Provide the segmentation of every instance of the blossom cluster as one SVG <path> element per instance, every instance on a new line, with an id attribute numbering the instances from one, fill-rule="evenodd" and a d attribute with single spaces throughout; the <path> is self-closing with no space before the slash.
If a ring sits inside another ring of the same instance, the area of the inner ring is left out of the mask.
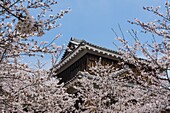
<path id="1" fill-rule="evenodd" d="M 161 6 L 155 7 L 143 7 L 143 9 L 148 11 L 158 16 L 158 19 L 156 19 L 152 22 L 143 22 L 136 18 L 135 21 L 129 21 L 129 23 L 137 25 L 141 27 L 142 29 L 141 33 L 147 33 L 146 37 L 150 36 L 148 35 L 150 32 L 151 36 L 151 39 L 147 38 L 147 42 L 143 43 L 142 42 L 142 38 L 140 38 L 139 32 L 135 31 L 136 30 L 128 31 L 128 32 L 132 38 L 133 38 L 135 43 L 131 45 L 127 39 L 125 39 L 125 36 L 119 37 L 118 36 L 115 31 L 113 32 L 117 35 L 117 39 L 122 45 L 122 47 L 118 47 L 119 51 L 123 53 L 122 56 L 124 60 L 125 61 L 135 66 L 141 76 L 140 78 L 150 78 L 155 79 L 156 82 L 160 83 L 160 80 L 163 79 L 169 82 L 168 88 L 170 85 L 170 76 L 168 73 L 170 69 L 170 35 L 170 29 L 169 25 L 170 19 L 170 13 L 169 15 L 170 9 L 170 5 L 168 1 L 166 1 L 164 6 L 165 6 L 164 10 L 162 10 L 166 12 L 162 13 L 161 14 L 160 7 Z M 139 53 L 143 55 L 144 59 L 137 58 Z"/>
<path id="2" fill-rule="evenodd" d="M 62 35 L 57 35 L 54 39 L 50 39 L 53 41 L 46 43 L 38 43 L 37 39 L 35 37 L 44 35 L 46 31 L 48 31 L 62 25 L 57 21 L 62 18 L 63 18 L 63 16 L 69 12 L 70 12 L 70 9 L 62 10 L 54 15 L 50 15 L 53 13 L 52 7 L 58 4 L 56 3 L 59 3 L 55 0 L 30 0 L 26 1 L 21 0 L 17 0 L 9 1 L 11 0 L 6 0 L 4 1 L 0 1 L 0 31 L 0 57 L 1 61 L 7 58 L 8 57 L 18 57 L 22 55 L 34 56 L 41 53 L 57 53 L 59 49 L 59 46 L 55 45 L 51 45 L 57 38 L 61 36 Z M 38 10 L 38 13 L 30 13 L 33 12 L 37 12 Z"/>
<path id="3" fill-rule="evenodd" d="M 124 71 L 124 73 L 122 73 L 115 77 L 116 76 L 112 73 L 118 74 L 117 71 L 113 70 L 111 74 L 105 73 L 106 74 L 101 73 L 101 74 L 92 75 L 87 72 L 79 72 L 77 76 L 79 76 L 75 82 L 71 83 L 68 87 L 73 87 L 77 96 L 77 112 L 87 113 L 88 112 L 100 112 L 115 113 L 119 112 L 120 113 L 125 113 L 129 112 L 134 113 L 149 113 L 162 112 L 166 110 L 170 105 L 169 100 L 170 102 L 170 94 L 169 90 L 160 87 L 156 85 L 150 85 L 146 87 L 140 85 L 140 84 L 136 83 L 136 80 L 132 78 L 129 78 L 129 74 L 127 72 L 129 71 Z M 112 68 L 105 68 L 105 66 L 99 66 L 100 62 L 95 65 L 95 66 L 90 69 L 93 70 L 97 70 L 98 68 L 98 72 L 102 72 L 104 70 L 112 70 Z"/>
<path id="4" fill-rule="evenodd" d="M 58 21 L 60 19 L 71 10 L 70 9 L 62 10 L 54 15 L 50 15 L 54 13 L 52 7 L 57 6 L 58 2 L 55 0 L 1 0 L 0 3 L 0 112 L 34 112 L 64 112 L 72 109 L 73 107 L 74 101 L 68 93 L 66 93 L 65 89 L 62 84 L 58 84 L 59 79 L 51 77 L 51 73 L 47 72 L 48 71 L 42 69 L 38 61 L 38 69 L 34 69 L 30 68 L 28 64 L 23 63 L 24 56 L 38 56 L 43 57 L 44 54 L 49 54 L 53 56 L 52 62 L 54 66 L 57 59 L 63 50 L 63 47 L 55 44 L 56 39 L 62 36 L 60 34 L 55 37 L 49 42 L 39 42 L 37 38 L 43 35 L 48 31 L 61 25 Z"/>
<path id="5" fill-rule="evenodd" d="M 0 67 L 0 72 L 4 72 L 0 74 L 1 81 L 0 82 L 0 89 L 1 93 L 0 98 L 0 110 L 2 113 L 5 112 L 32 112 L 30 113 L 37 112 L 64 112 L 69 110 L 74 109 L 74 100 L 71 95 L 66 92 L 66 88 L 63 87 L 63 84 L 57 84 L 59 83 L 59 79 L 53 77 L 49 77 L 47 71 L 41 69 L 35 70 L 30 69 L 27 67 L 19 65 L 18 66 L 9 64 L 9 65 L 1 63 Z"/>

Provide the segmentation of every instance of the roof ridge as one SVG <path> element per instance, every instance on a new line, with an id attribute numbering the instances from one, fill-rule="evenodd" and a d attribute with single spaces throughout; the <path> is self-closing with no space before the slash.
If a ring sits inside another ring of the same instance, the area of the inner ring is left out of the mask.
<path id="1" fill-rule="evenodd" d="M 83 40 L 71 37 L 70 41 L 75 41 L 79 43 L 86 41 L 85 42 L 87 41 L 84 40 Z"/>
<path id="2" fill-rule="evenodd" d="M 81 40 L 76 38 L 71 37 L 71 40 L 69 41 L 75 41 L 80 43 L 78 44 L 80 44 L 84 43 L 92 46 L 95 47 L 108 51 L 118 54 L 122 54 L 121 53 L 115 50 L 109 49 L 105 47 L 94 44 L 91 43 L 85 40 Z"/>

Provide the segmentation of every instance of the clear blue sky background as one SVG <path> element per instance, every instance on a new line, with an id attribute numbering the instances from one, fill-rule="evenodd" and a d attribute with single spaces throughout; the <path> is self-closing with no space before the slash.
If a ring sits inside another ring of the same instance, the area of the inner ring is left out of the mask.
<path id="1" fill-rule="evenodd" d="M 137 26 L 129 24 L 126 20 L 134 20 L 134 18 L 137 18 L 145 22 L 153 21 L 155 17 L 150 13 L 146 11 L 144 11 L 142 7 L 145 6 L 159 6 L 159 5 L 163 7 L 165 0 L 58 0 L 58 6 L 54 8 L 58 10 L 69 8 L 71 8 L 72 11 L 68 14 L 62 19 L 61 20 L 62 26 L 56 29 L 49 32 L 45 35 L 50 41 L 50 37 L 54 37 L 59 33 L 63 34 L 63 37 L 58 39 L 57 43 L 58 45 L 67 44 L 72 36 L 79 39 L 83 39 L 91 43 L 104 47 L 111 49 L 115 49 L 114 45 L 111 43 L 116 40 L 115 39 L 114 33 L 112 32 L 111 28 L 115 29 L 118 33 L 119 32 L 118 28 L 118 24 L 120 24 L 122 28 L 124 33 L 132 28 L 139 30 Z M 130 38 L 129 41 L 131 42 Z M 48 64 L 47 67 L 49 67 Z"/>
<path id="2" fill-rule="evenodd" d="M 113 42 L 115 37 L 111 29 L 112 28 L 116 30 L 118 33 L 118 24 L 120 24 L 124 32 L 131 29 L 132 28 L 140 28 L 130 24 L 126 21 L 129 20 L 134 20 L 134 18 L 137 18 L 143 21 L 148 22 L 153 20 L 154 16 L 150 13 L 142 9 L 143 6 L 157 6 L 161 5 L 166 1 L 164 0 L 61 0 L 63 1 L 59 1 L 59 6 L 61 6 L 62 7 L 58 9 L 62 9 L 70 7 L 72 10 L 69 14 L 64 17 L 60 22 L 62 23 L 62 27 L 59 28 L 54 30 L 54 32 L 47 34 L 51 36 L 57 34 L 55 33 L 59 33 L 64 34 L 62 38 L 58 40 L 58 44 L 68 43 L 68 42 L 71 37 L 75 37 L 81 39 L 83 39 L 95 44 L 105 47 L 109 48 L 114 49 L 114 47 L 112 43 Z"/>

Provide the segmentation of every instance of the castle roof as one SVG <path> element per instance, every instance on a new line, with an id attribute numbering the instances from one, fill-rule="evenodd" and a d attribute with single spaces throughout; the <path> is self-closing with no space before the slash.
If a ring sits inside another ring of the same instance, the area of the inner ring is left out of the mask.
<path id="1" fill-rule="evenodd" d="M 64 70 L 70 66 L 79 59 L 83 56 L 88 53 L 96 55 L 107 58 L 112 59 L 116 59 L 114 58 L 121 59 L 122 59 L 121 55 L 122 54 L 116 51 L 112 50 L 102 47 L 92 44 L 84 40 L 80 40 L 75 38 L 71 38 L 68 44 L 67 48 L 62 57 L 60 62 L 55 66 L 55 70 L 53 71 L 58 72 L 55 74 L 58 74 L 62 72 Z"/>

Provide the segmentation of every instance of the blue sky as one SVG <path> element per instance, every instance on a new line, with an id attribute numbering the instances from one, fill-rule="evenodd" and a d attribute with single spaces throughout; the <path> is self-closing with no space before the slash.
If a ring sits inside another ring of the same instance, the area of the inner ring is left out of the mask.
<path id="1" fill-rule="evenodd" d="M 112 43 L 113 42 L 115 37 L 111 29 L 112 28 L 116 30 L 118 33 L 118 24 L 120 24 L 124 32 L 133 28 L 137 29 L 138 27 L 134 25 L 129 24 L 126 20 L 134 20 L 134 17 L 146 22 L 150 21 L 154 18 L 152 14 L 142 9 L 143 6 L 156 6 L 160 5 L 164 3 L 163 0 L 62 0 L 64 1 L 59 1 L 59 8 L 61 9 L 70 7 L 73 10 L 61 20 L 62 26 L 59 28 L 55 29 L 52 33 L 47 33 L 51 36 L 56 35 L 57 32 L 63 34 L 63 37 L 58 40 L 57 43 L 59 44 L 63 44 L 63 43 L 67 44 L 70 38 L 73 37 L 86 40 L 92 43 L 105 47 L 112 49 L 116 49 L 115 48 Z"/>
<path id="2" fill-rule="evenodd" d="M 57 10 L 71 8 L 72 11 L 59 21 L 60 22 L 62 23 L 62 26 L 49 32 L 48 31 L 46 35 L 45 36 L 47 40 L 53 39 L 50 37 L 54 37 L 58 34 L 63 34 L 63 37 L 60 38 L 55 42 L 59 45 L 65 44 L 66 46 L 72 36 L 79 39 L 83 39 L 91 43 L 104 47 L 111 49 L 116 49 L 112 43 L 114 41 L 115 43 L 115 36 L 111 29 L 112 28 L 118 32 L 119 34 L 118 24 L 120 24 L 124 33 L 126 34 L 126 31 L 132 29 L 140 30 L 138 26 L 132 25 L 127 22 L 127 20 L 134 20 L 134 18 L 137 18 L 145 22 L 149 22 L 154 20 L 155 17 L 150 13 L 146 11 L 144 11 L 142 7 L 145 6 L 157 6 L 161 5 L 162 7 L 165 0 L 60 0 L 57 7 L 54 8 Z M 142 40 L 146 40 L 144 37 Z M 131 42 L 130 37 L 129 40 Z M 129 36 L 128 34 L 127 37 Z"/>

